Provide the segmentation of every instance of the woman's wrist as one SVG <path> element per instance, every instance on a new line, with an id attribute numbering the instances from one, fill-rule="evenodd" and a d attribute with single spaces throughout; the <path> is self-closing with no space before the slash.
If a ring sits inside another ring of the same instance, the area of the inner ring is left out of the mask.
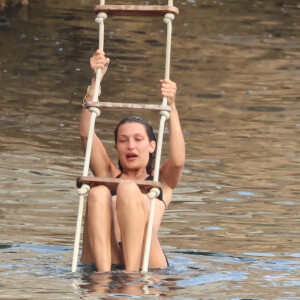
<path id="1" fill-rule="evenodd" d="M 91 80 L 91 81 L 90 85 L 93 90 L 94 90 L 95 86 L 95 84 L 96 80 L 95 75 L 94 75 Z"/>
<path id="2" fill-rule="evenodd" d="M 85 103 L 88 101 L 93 99 L 95 87 L 95 82 L 94 77 L 91 82 L 91 85 L 88 86 L 86 94 L 83 99 L 82 104 L 83 107 L 85 107 Z M 98 96 L 100 96 L 101 92 L 101 86 L 98 92 Z"/>
<path id="3" fill-rule="evenodd" d="M 173 112 L 177 111 L 176 105 L 174 101 L 171 105 L 170 103 L 171 111 L 172 112 L 175 111 Z"/>

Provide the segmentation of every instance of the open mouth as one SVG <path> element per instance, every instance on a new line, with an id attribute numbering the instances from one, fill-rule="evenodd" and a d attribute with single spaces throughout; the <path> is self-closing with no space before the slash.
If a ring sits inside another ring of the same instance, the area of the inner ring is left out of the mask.
<path id="1" fill-rule="evenodd" d="M 126 153 L 126 158 L 129 160 L 133 160 L 138 157 L 137 156 L 137 155 L 133 153 L 128 153 L 127 155 Z"/>

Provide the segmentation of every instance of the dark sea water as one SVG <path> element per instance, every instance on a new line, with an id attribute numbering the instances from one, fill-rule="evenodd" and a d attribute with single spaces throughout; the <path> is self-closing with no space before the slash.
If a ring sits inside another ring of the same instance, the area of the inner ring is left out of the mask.
<path id="1" fill-rule="evenodd" d="M 70 272 L 78 202 L 75 179 L 82 174 L 83 158 L 78 131 L 78 123 L 82 100 L 90 80 L 89 58 L 98 46 L 97 25 L 94 21 L 93 6 L 99 2 L 85 0 L 45 1 L 31 0 L 29 7 L 0 12 L 0 247 L 0 299 L 149 299 L 153 298 L 180 299 L 300 299 L 300 168 L 300 149 L 300 1 L 247 0 L 209 1 L 192 0 L 174 1 L 181 14 L 174 20 L 171 77 L 178 85 L 177 103 L 187 147 L 187 158 L 182 180 L 164 217 L 160 232 L 160 239 L 170 262 L 169 270 L 154 270 L 146 275 L 138 273 L 127 274 L 119 271 L 96 275 L 81 266 L 76 274 Z M 102 85 L 102 101 L 160 103 L 159 80 L 164 77 L 165 25 L 160 18 L 108 18 L 105 23 L 105 52 L 112 60 Z M 109 152 L 113 150 L 113 130 L 122 113 L 103 112 L 97 123 L 97 128 Z M 144 112 L 145 117 L 157 128 L 158 116 Z M 161 1 L 146 2 L 132 0 L 131 4 L 165 4 Z M 119 4 L 123 2 L 108 2 L 106 4 Z"/>

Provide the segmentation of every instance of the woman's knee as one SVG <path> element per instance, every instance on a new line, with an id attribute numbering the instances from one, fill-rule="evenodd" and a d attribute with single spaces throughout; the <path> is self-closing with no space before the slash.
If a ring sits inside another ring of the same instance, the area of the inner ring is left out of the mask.
<path id="1" fill-rule="evenodd" d="M 88 204 L 89 206 L 97 204 L 98 205 L 108 206 L 107 205 L 111 206 L 111 194 L 109 189 L 105 186 L 98 186 L 91 188 L 88 198 Z"/>
<path id="2" fill-rule="evenodd" d="M 139 189 L 136 183 L 131 181 L 126 181 L 120 183 L 117 188 L 117 204 L 121 202 L 124 203 L 128 202 L 128 203 L 132 204 L 137 202 L 141 202 L 142 197 L 143 198 L 142 194 Z"/>
<path id="3" fill-rule="evenodd" d="M 124 195 L 137 194 L 135 193 L 140 192 L 138 187 L 136 183 L 133 181 L 125 181 L 120 183 L 119 182 L 117 189 L 117 195 Z"/>

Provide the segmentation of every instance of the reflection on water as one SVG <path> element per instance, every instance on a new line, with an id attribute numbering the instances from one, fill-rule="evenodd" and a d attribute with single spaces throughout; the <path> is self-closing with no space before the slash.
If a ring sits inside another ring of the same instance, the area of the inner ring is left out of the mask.
<path id="1" fill-rule="evenodd" d="M 157 297 L 185 299 L 214 298 L 243 299 L 296 299 L 299 295 L 300 277 L 299 228 L 299 134 L 300 128 L 299 107 L 299 5 L 297 1 L 175 1 L 181 14 L 175 19 L 171 75 L 180 88 L 177 101 L 187 144 L 187 159 L 182 181 L 165 216 L 160 233 L 162 243 L 170 262 L 170 270 L 154 270 L 146 275 L 125 273 L 118 271 L 102 274 L 93 274 L 82 266 L 76 274 L 70 274 L 70 268 L 78 202 L 74 179 L 82 172 L 83 161 L 78 134 L 78 119 L 81 101 L 91 76 L 87 60 L 97 46 L 97 32 L 92 7 L 97 1 L 77 0 L 43 2 L 32 0 L 28 8 L 3 12 L 0 16 L 0 85 L 1 89 L 0 132 L 0 193 L 1 257 L 0 272 L 2 280 L 1 297 L 8 299 L 78 299 Z M 106 20 L 105 51 L 111 59 L 110 69 L 103 83 L 102 96 L 104 101 L 123 101 L 145 103 L 160 103 L 158 80 L 163 76 L 165 29 L 162 21 L 146 19 L 114 19 Z M 120 117 L 120 113 L 103 113 L 97 125 L 109 151 L 113 151 L 112 134 L 115 124 Z M 157 128 L 156 116 L 145 113 L 145 117 Z M 132 4 L 142 4 L 135 0 Z"/>
<path id="2" fill-rule="evenodd" d="M 200 295 L 211 295 L 215 298 L 224 297 L 224 293 L 231 295 L 245 295 L 251 292 L 256 298 L 265 298 L 267 294 L 269 299 L 274 299 L 278 294 L 278 290 L 282 290 L 282 295 L 296 295 L 300 279 L 297 273 L 300 267 L 300 262 L 292 258 L 300 257 L 299 253 L 292 256 L 277 257 L 271 253 L 246 253 L 239 257 L 232 256 L 220 253 L 204 252 L 193 250 L 185 250 L 167 251 L 171 265 L 169 269 L 165 270 L 156 269 L 147 274 L 135 273 L 126 273 L 118 270 L 104 273 L 92 273 L 90 268 L 80 266 L 79 271 L 75 275 L 71 273 L 69 260 L 72 254 L 72 247 L 61 246 L 1 245 L 0 249 L 4 257 L 1 266 L 1 272 L 10 284 L 6 288 L 8 295 L 26 295 L 31 299 L 39 299 L 46 292 L 47 299 L 52 299 L 58 294 L 67 299 L 72 299 L 76 295 L 94 299 L 109 297 L 117 299 L 121 297 L 137 298 L 144 297 L 155 297 L 189 299 L 198 299 Z M 23 284 L 14 280 L 17 275 Z M 287 293 L 286 288 L 291 292 Z"/>

